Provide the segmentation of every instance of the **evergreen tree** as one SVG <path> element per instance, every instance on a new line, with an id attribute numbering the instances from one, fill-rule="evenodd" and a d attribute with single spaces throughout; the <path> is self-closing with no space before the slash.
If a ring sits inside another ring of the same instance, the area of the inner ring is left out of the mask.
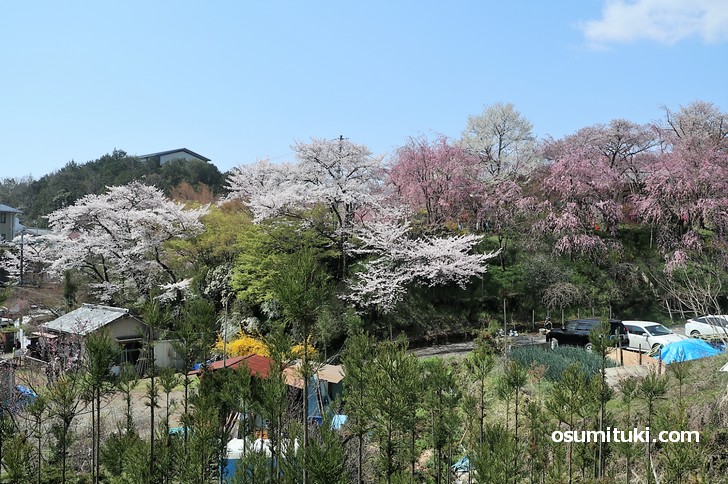
<path id="1" fill-rule="evenodd" d="M 300 331 L 303 347 L 303 359 L 301 368 L 303 383 L 303 414 L 302 418 L 303 432 L 303 484 L 307 481 L 306 449 L 308 442 L 308 389 L 313 373 L 309 359 L 309 339 L 310 331 L 316 322 L 329 294 L 328 282 L 329 276 L 318 263 L 317 256 L 313 249 L 307 247 L 285 258 L 278 274 L 273 283 L 272 288 L 276 298 L 282 307 L 284 317 Z"/>
<path id="2" fill-rule="evenodd" d="M 342 361 L 346 376 L 344 380 L 344 408 L 348 418 L 347 427 L 357 439 L 357 483 L 361 484 L 364 480 L 364 464 L 363 460 L 365 437 L 370 430 L 373 411 L 372 404 L 374 379 L 373 381 L 372 365 L 374 358 L 374 342 L 372 337 L 362 331 L 358 330 L 348 338 L 342 356 Z"/>
<path id="3" fill-rule="evenodd" d="M 436 480 L 438 484 L 442 483 L 443 455 L 443 449 L 452 445 L 458 425 L 458 407 L 460 396 L 453 368 L 442 360 L 436 358 L 423 362 L 424 379 L 426 383 L 425 408 L 428 414 L 431 443 L 435 450 L 436 460 Z M 444 468 L 449 468 L 450 463 L 448 459 Z"/>
<path id="4" fill-rule="evenodd" d="M 101 444 L 101 402 L 104 397 L 112 393 L 114 388 L 114 377 L 110 371 L 112 366 L 116 364 L 120 354 L 120 349 L 117 342 L 108 331 L 101 330 L 90 333 L 85 340 L 85 351 L 83 363 L 85 392 L 92 403 L 92 478 L 94 483 L 99 483 L 100 461 L 99 457 Z"/>
<path id="5" fill-rule="evenodd" d="M 420 371 L 417 357 L 407 352 L 407 342 L 403 338 L 393 341 L 386 341 L 378 344 L 372 367 L 374 383 L 371 394 L 373 432 L 379 443 L 380 462 L 379 469 L 385 481 L 391 484 L 394 474 L 403 469 L 411 450 L 407 444 L 408 436 L 413 435 L 415 422 L 413 416 L 420 402 L 421 388 L 417 386 Z"/>
<path id="6" fill-rule="evenodd" d="M 341 433 L 331 428 L 331 422 L 330 418 L 324 418 L 323 423 L 316 427 L 306 450 L 309 481 L 313 483 L 342 484 L 348 483 L 346 468 L 347 461 L 345 449 Z"/>
<path id="7" fill-rule="evenodd" d="M 189 372 L 195 363 L 206 361 L 215 338 L 215 315 L 214 308 L 207 300 L 195 298 L 185 301 L 172 334 L 172 346 L 176 352 L 182 359 L 184 379 L 183 411 L 182 418 L 185 456 L 187 452 L 188 432 L 187 420 L 189 416 L 190 382 Z"/>
<path id="8" fill-rule="evenodd" d="M 282 327 L 278 327 L 266 337 L 266 343 L 271 359 L 271 367 L 267 378 L 256 380 L 257 385 L 255 389 L 256 405 L 258 412 L 267 424 L 268 438 L 270 442 L 271 455 L 270 466 L 270 474 L 275 476 L 275 482 L 280 482 L 280 473 L 276 471 L 276 464 L 283 454 L 283 447 L 285 419 L 288 401 L 288 391 L 283 372 L 284 368 L 290 360 L 292 344 L 290 337 L 284 332 Z"/>
<path id="9" fill-rule="evenodd" d="M 83 387 L 83 383 L 80 376 L 70 372 L 61 375 L 49 386 L 46 394 L 49 412 L 52 421 L 50 432 L 54 439 L 51 460 L 51 464 L 60 465 L 62 482 L 66 482 L 67 468 L 69 450 L 75 439 L 75 435 L 71 428 L 71 424 L 78 415 Z"/>
<path id="10" fill-rule="evenodd" d="M 651 429 L 654 416 L 656 402 L 665 398 L 668 383 L 666 378 L 653 372 L 643 379 L 639 386 L 639 394 L 645 402 L 647 406 L 646 411 L 647 427 Z M 648 483 L 656 481 L 656 474 L 653 461 L 652 448 L 652 443 L 649 438 L 646 447 L 645 472 L 645 478 Z"/>
<path id="11" fill-rule="evenodd" d="M 486 382 L 494 366 L 494 362 L 491 345 L 490 347 L 481 335 L 476 340 L 476 347 L 468 356 L 465 360 L 465 366 L 469 380 L 475 383 L 476 389 L 478 424 L 478 442 L 482 444 L 484 436 L 485 417 L 486 405 Z"/>
<path id="12" fill-rule="evenodd" d="M 558 421 L 567 425 L 570 431 L 575 430 L 579 419 L 581 417 L 583 410 L 582 406 L 585 398 L 585 394 L 588 390 L 588 384 L 585 376 L 576 363 L 568 367 L 564 372 L 561 380 L 552 387 L 546 406 L 550 413 L 556 417 Z M 573 443 L 569 441 L 567 450 L 568 480 L 569 484 L 573 483 Z"/>
<path id="13" fill-rule="evenodd" d="M 157 464 L 155 456 L 156 411 L 159 407 L 159 394 L 160 390 L 157 375 L 157 368 L 155 356 L 155 349 L 157 337 L 168 324 L 170 319 L 169 314 L 156 300 L 153 300 L 146 305 L 144 313 L 144 320 L 147 326 L 144 342 L 144 350 L 146 357 L 146 371 L 149 381 L 146 386 L 145 396 L 146 400 L 145 404 L 149 409 L 150 424 L 149 455 L 149 475 L 154 477 L 157 473 Z"/>
<path id="14" fill-rule="evenodd" d="M 482 445 L 478 445 L 470 454 L 471 467 L 476 475 L 477 482 L 492 483 L 503 483 L 508 482 L 512 479 L 518 479 L 521 474 L 519 468 L 513 469 L 513 462 L 520 454 L 517 448 L 513 432 L 501 424 L 487 423 L 484 428 L 483 441 Z"/>
<path id="15" fill-rule="evenodd" d="M 638 397 L 639 383 L 635 377 L 631 377 L 620 382 L 619 388 L 621 392 L 621 403 L 623 404 L 625 411 L 624 419 L 622 423 L 623 428 L 627 429 L 631 429 L 635 427 L 634 417 L 632 413 L 632 407 L 634 400 Z M 637 455 L 638 450 L 634 443 L 622 441 L 614 444 L 620 454 L 625 457 L 625 465 L 626 483 L 629 484 L 631 480 L 631 476 L 633 472 L 632 467 L 632 461 Z"/>
<path id="16" fill-rule="evenodd" d="M 33 447 L 28 441 L 25 433 L 17 433 L 11 437 L 7 443 L 3 459 L 6 475 L 0 481 L 16 484 L 30 484 L 34 482 L 34 469 L 32 456 L 33 452 Z"/>

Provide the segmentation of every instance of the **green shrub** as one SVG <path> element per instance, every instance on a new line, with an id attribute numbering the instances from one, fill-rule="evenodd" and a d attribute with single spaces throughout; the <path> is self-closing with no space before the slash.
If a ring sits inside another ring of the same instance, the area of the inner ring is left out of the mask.
<path id="1" fill-rule="evenodd" d="M 560 346 L 553 350 L 537 346 L 526 346 L 515 348 L 511 350 L 510 357 L 518 362 L 527 368 L 540 367 L 544 367 L 544 377 L 552 382 L 560 381 L 563 371 L 571 365 L 577 363 L 586 376 L 590 376 L 599 372 L 601 366 L 599 356 L 577 347 Z M 607 358 L 606 367 L 613 367 L 617 365 Z"/>

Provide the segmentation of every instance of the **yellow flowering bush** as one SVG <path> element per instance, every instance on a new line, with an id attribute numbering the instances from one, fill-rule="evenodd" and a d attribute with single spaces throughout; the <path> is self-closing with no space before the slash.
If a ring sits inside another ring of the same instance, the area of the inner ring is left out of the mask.
<path id="1" fill-rule="evenodd" d="M 302 342 L 293 346 L 291 350 L 292 356 L 295 358 L 303 358 L 304 350 L 304 346 Z M 318 353 L 313 345 L 309 335 L 308 342 L 308 359 L 315 359 Z"/>
<path id="2" fill-rule="evenodd" d="M 269 356 L 268 346 L 260 339 L 254 337 L 241 331 L 235 339 L 227 343 L 227 356 L 244 356 L 252 353 L 261 356 Z M 215 345 L 215 349 L 221 353 L 223 353 L 225 347 L 223 339 L 219 338 Z"/>
<path id="3" fill-rule="evenodd" d="M 270 355 L 267 345 L 263 340 L 250 335 L 241 331 L 234 340 L 227 343 L 227 356 L 233 357 L 254 354 L 262 356 L 269 357 Z M 303 343 L 295 344 L 291 349 L 291 355 L 295 358 L 303 358 Z M 317 352 L 312 343 L 309 336 L 308 345 L 308 358 L 313 359 L 317 356 Z M 222 354 L 226 348 L 222 339 L 219 337 L 214 347 L 215 350 Z"/>

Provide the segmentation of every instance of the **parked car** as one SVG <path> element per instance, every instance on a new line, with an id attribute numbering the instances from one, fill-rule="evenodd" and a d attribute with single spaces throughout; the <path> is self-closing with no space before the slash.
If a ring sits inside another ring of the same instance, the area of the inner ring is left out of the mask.
<path id="1" fill-rule="evenodd" d="M 655 352 L 663 346 L 676 341 L 687 339 L 687 337 L 676 333 L 659 323 L 650 321 L 622 321 L 628 332 L 629 342 L 629 349 L 646 352 Z"/>
<path id="2" fill-rule="evenodd" d="M 552 328 L 546 335 L 546 339 L 552 349 L 557 347 L 561 344 L 578 346 L 582 346 L 588 351 L 592 351 L 592 344 L 589 340 L 589 334 L 603 321 L 598 319 L 579 319 L 569 321 L 561 328 Z M 618 338 L 617 343 L 621 343 L 623 347 L 627 346 L 629 342 L 627 331 L 621 321 L 617 320 L 609 320 L 610 328 L 610 339 Z"/>
<path id="3" fill-rule="evenodd" d="M 701 335 L 712 335 L 716 334 L 724 337 L 728 337 L 728 315 L 709 315 L 696 318 L 688 319 L 685 325 L 685 334 L 693 337 L 697 337 Z"/>

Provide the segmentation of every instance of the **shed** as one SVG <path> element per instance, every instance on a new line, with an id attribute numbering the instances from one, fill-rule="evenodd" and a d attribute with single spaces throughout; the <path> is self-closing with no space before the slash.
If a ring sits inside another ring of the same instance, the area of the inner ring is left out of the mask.
<path id="1" fill-rule="evenodd" d="M 345 374 L 343 367 L 339 365 L 321 364 L 314 364 L 314 373 L 308 384 L 309 406 L 309 418 L 323 415 L 329 408 L 330 403 L 343 395 L 343 381 Z M 284 375 L 287 385 L 303 390 L 304 381 L 301 375 L 302 361 L 298 360 L 283 370 Z"/>
<path id="2" fill-rule="evenodd" d="M 34 344 L 33 337 L 41 338 L 43 333 L 48 333 L 57 335 L 63 339 L 69 337 L 76 336 L 81 340 L 90 334 L 104 328 L 109 331 L 110 335 L 116 339 L 122 349 L 122 355 L 121 362 L 127 362 L 135 364 L 139 358 L 142 347 L 143 334 L 147 331 L 147 326 L 144 322 L 130 314 L 128 309 L 84 303 L 81 307 L 43 325 L 40 333 L 31 335 L 31 348 Z"/>

